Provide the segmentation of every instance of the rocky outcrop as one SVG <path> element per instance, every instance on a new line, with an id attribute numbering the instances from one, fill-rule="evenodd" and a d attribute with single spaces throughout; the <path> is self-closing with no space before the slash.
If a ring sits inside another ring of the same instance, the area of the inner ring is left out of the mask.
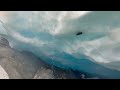
<path id="1" fill-rule="evenodd" d="M 0 66 L 5 70 L 7 74 L 10 79 L 65 79 L 70 78 L 68 79 L 76 78 L 73 72 L 72 74 L 72 71 L 68 71 L 63 69 L 57 68 L 59 67 L 52 66 L 46 63 L 39 59 L 33 54 L 29 52 L 26 51 L 20 52 L 11 48 L 9 45 L 9 43 L 7 39 L 3 38 L 1 38 L 0 41 Z"/>
<path id="2" fill-rule="evenodd" d="M 10 47 L 9 44 L 8 40 L 2 37 L 0 37 L 0 46 L 6 47 Z"/>

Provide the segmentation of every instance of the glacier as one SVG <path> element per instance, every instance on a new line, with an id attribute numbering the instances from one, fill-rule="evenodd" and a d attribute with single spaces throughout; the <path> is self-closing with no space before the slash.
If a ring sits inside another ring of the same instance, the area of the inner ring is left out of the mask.
<path id="1" fill-rule="evenodd" d="M 46 62 L 52 65 L 67 69 L 70 69 L 82 71 L 93 74 L 100 75 L 107 78 L 120 78 L 120 11 L 1 11 L 0 14 L 0 34 L 9 40 L 11 47 L 21 51 L 24 50 L 29 51 L 33 53 Z M 77 35 L 80 31 L 81 35 Z"/>

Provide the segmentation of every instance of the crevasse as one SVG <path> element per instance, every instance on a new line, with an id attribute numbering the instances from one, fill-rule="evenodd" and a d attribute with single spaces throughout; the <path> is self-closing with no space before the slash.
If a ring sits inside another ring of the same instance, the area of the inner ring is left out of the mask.
<path id="1" fill-rule="evenodd" d="M 6 37 L 9 41 L 11 46 L 16 49 L 19 50 L 26 50 L 32 52 L 43 60 L 49 63 L 63 68 L 70 69 L 70 68 L 94 74 L 102 75 L 111 78 L 120 78 L 120 45 L 120 35 L 120 12 L 118 11 L 8 11 L 4 12 L 0 12 L 0 18 L 1 22 L 0 27 L 0 34 Z M 79 35 L 75 35 L 80 32 L 82 32 L 83 33 Z"/>

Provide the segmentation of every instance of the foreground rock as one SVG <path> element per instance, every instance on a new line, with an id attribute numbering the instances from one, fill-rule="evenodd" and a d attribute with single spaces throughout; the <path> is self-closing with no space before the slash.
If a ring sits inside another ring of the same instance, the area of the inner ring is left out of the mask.
<path id="1" fill-rule="evenodd" d="M 64 70 L 56 67 L 54 66 L 49 65 L 45 63 L 36 57 L 36 56 L 29 52 L 23 51 L 21 52 L 13 49 L 9 46 L 9 42 L 4 38 L 0 38 L 0 68 L 1 66 L 0 72 L 1 72 L 0 74 L 2 75 L 1 73 L 5 74 L 4 75 L 4 77 L 2 76 L 4 80 L 4 78 L 6 79 L 10 78 L 11 79 L 67 79 L 67 78 L 69 79 L 76 78 L 74 73 L 71 71 Z"/>

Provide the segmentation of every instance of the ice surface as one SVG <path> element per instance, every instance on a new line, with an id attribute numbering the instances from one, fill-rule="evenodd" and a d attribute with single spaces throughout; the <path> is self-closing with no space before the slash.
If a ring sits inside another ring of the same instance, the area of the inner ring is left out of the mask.
<path id="1" fill-rule="evenodd" d="M 3 35 L 7 36 L 6 37 L 9 41 L 11 46 L 19 50 L 24 50 L 29 51 L 33 53 L 41 58 L 45 61 L 51 64 L 53 64 L 60 67 L 66 68 L 70 68 L 74 69 L 81 70 L 92 73 L 107 75 L 103 68 L 98 68 L 101 70 L 96 69 L 98 65 L 101 65 L 107 68 L 116 70 L 120 71 L 120 37 L 120 12 L 118 11 L 92 11 L 94 12 L 88 11 L 50 11 L 16 11 L 10 12 L 1 12 L 0 18 L 3 23 L 0 27 L 5 29 Z M 80 32 L 84 33 L 80 35 L 75 35 L 79 32 Z M 97 64 L 95 65 L 90 63 L 93 62 Z"/>

